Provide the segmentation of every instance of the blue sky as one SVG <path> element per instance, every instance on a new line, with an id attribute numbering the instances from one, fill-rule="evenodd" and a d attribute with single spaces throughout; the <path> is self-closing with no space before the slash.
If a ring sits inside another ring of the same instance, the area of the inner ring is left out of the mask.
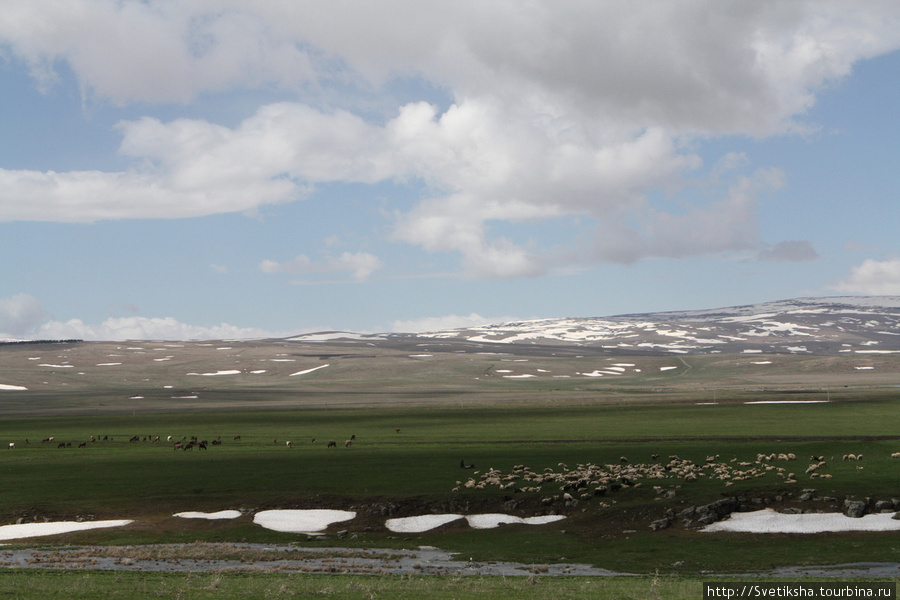
<path id="1" fill-rule="evenodd" d="M 315 330 L 418 331 L 506 320 L 710 308 L 798 297 L 900 293 L 900 168 L 900 10 L 894 2 L 542 1 L 325 3 L 312 1 L 6 0 L 0 23 L 0 338 L 169 339 L 277 336 Z"/>

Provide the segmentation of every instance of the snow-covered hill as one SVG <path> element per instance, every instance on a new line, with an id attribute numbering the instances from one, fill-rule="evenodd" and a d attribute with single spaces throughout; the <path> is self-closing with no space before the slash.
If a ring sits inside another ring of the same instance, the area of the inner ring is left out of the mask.
<path id="1" fill-rule="evenodd" d="M 568 318 L 542 319 L 496 324 L 479 327 L 416 334 L 421 338 L 514 344 L 553 344 L 601 347 L 612 351 L 682 353 L 739 353 L 762 352 L 823 354 L 852 353 L 900 353 L 900 296 L 878 296 L 874 297 L 845 297 L 803 298 L 719 309 L 624 315 L 599 318 Z"/>

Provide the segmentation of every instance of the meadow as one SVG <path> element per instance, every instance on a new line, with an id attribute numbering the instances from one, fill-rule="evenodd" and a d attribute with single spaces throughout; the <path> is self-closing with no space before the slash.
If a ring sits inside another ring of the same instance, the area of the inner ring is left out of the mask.
<path id="1" fill-rule="evenodd" d="M 528 564 L 584 563 L 618 572 L 645 575 L 627 597 L 698 597 L 693 585 L 708 574 L 748 573 L 777 567 L 865 562 L 900 562 L 896 533 L 745 534 L 705 532 L 695 524 L 654 531 L 648 525 L 668 513 L 734 496 L 769 507 L 841 511 L 844 498 L 881 500 L 900 497 L 900 461 L 890 455 L 900 450 L 900 377 L 888 357 L 867 358 L 872 373 L 859 372 L 860 358 L 773 356 L 733 357 L 602 357 L 534 351 L 510 357 L 456 352 L 432 361 L 410 360 L 409 348 L 350 349 L 315 347 L 317 358 L 308 348 L 294 349 L 295 370 L 318 364 L 331 365 L 303 378 L 269 374 L 255 385 L 225 381 L 227 377 L 189 378 L 185 374 L 226 369 L 221 352 L 211 359 L 199 349 L 184 357 L 110 374 L 112 369 L 38 371 L 22 361 L 37 349 L 17 349 L 23 356 L 0 355 L 3 383 L 19 383 L 29 391 L 4 391 L 0 397 L 0 443 L 15 442 L 15 449 L 0 451 L 0 523 L 85 519 L 135 519 L 126 527 L 14 541 L 10 547 L 74 544 L 129 545 L 227 541 L 391 549 L 435 546 L 480 561 L 509 561 Z M 710 455 L 725 464 L 755 461 L 759 453 L 793 454 L 796 484 L 775 473 L 730 483 L 716 478 L 649 480 L 565 504 L 558 484 L 531 491 L 459 485 L 492 469 L 507 475 L 522 464 L 537 472 L 587 465 L 661 464 L 674 455 L 702 466 Z M 395 535 L 384 527 L 385 517 L 443 513 L 565 514 L 566 520 L 542 526 L 512 525 L 478 531 L 458 522 L 421 533 Z M 252 523 L 252 513 L 271 508 L 328 508 L 357 510 L 357 519 L 331 527 L 323 538 L 272 531 Z M 485 374 L 521 368 L 526 358 L 531 368 L 576 373 L 601 363 L 640 365 L 619 377 L 511 380 Z M 174 512 L 240 509 L 244 516 L 228 521 L 180 520 Z M 546 576 L 536 590 L 557 586 L 551 597 L 573 597 L 591 581 L 548 582 Z M 203 450 L 174 450 L 167 437 L 222 441 Z M 830 478 L 811 478 L 804 473 L 811 455 L 824 457 Z M 265 346 L 242 347 L 239 359 L 265 360 Z M 647 587 L 655 574 L 659 585 L 681 586 L 690 592 L 653 592 Z M 88 349 L 96 354 L 81 364 L 104 361 L 97 345 L 68 352 L 69 359 Z M 381 579 L 348 579 L 332 585 L 376 586 Z M 209 583 L 179 581 L 198 598 Z M 265 585 L 290 587 L 303 578 L 281 580 L 275 574 Z M 97 581 L 129 581 L 130 573 L 113 576 L 91 575 Z M 238 575 L 220 578 L 219 587 L 242 585 Z M 436 586 L 427 594 L 441 598 L 443 580 L 415 585 Z M 529 585 L 515 581 L 516 597 L 529 597 Z M 772 400 L 817 400 L 813 403 L 753 404 Z M 800 502 L 805 489 L 816 489 L 817 501 Z M 864 461 L 842 461 L 848 453 L 865 455 Z M 153 585 L 164 586 L 176 580 L 160 575 Z"/>

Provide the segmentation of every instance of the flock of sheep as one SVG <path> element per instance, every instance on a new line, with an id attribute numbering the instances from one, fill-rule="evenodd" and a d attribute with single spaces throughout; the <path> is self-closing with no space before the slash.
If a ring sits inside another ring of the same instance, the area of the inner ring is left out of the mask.
<path id="1" fill-rule="evenodd" d="M 797 483 L 799 469 L 791 470 L 789 464 L 799 460 L 794 453 L 759 453 L 754 461 L 739 461 L 735 458 L 728 462 L 721 461 L 719 455 L 707 456 L 704 462 L 698 463 L 672 455 L 664 462 L 658 460 L 658 454 L 651 457 L 654 462 L 633 464 L 624 456 L 615 464 L 579 464 L 573 469 L 560 462 L 557 469 L 549 467 L 537 472 L 524 465 L 515 465 L 509 474 L 493 468 L 481 473 L 476 472 L 465 481 L 458 481 L 452 491 L 457 492 L 463 489 L 484 489 L 491 486 L 514 492 L 540 492 L 549 487 L 563 493 L 543 498 L 545 505 L 559 499 L 572 502 L 578 499 L 585 500 L 624 488 L 642 486 L 645 481 L 673 480 L 690 482 L 705 478 L 723 481 L 725 486 L 731 486 L 736 482 L 765 477 L 772 473 L 788 484 Z M 809 465 L 802 474 L 811 479 L 831 479 L 833 474 L 822 472 L 829 466 L 824 456 L 809 456 Z M 846 454 L 842 460 L 861 461 L 863 454 Z M 663 493 L 664 487 L 657 485 L 653 487 L 657 494 Z M 900 452 L 895 452 L 890 457 L 900 459 Z"/>
<path id="2" fill-rule="evenodd" d="M 174 450 L 191 450 L 196 447 L 202 450 L 208 449 L 209 445 L 215 446 L 223 444 L 221 436 L 211 441 L 202 440 L 195 436 L 184 436 L 178 439 L 169 434 L 166 438 L 167 443 L 171 444 Z M 146 442 L 159 443 L 161 440 L 160 436 L 146 436 L 134 435 L 129 438 L 129 443 L 140 442 Z M 95 443 L 99 441 L 108 442 L 114 441 L 114 437 L 105 436 L 90 436 L 90 442 Z M 73 442 L 58 442 L 58 448 L 73 448 Z M 353 435 L 344 442 L 344 447 L 349 448 L 357 437 Z M 51 436 L 41 439 L 42 443 L 56 443 L 55 437 Z M 328 441 L 327 448 L 337 447 L 337 441 Z M 83 441 L 77 443 L 77 447 L 82 448 L 87 447 L 88 442 Z M 12 450 L 16 448 L 16 442 L 8 442 L 8 449 Z M 284 445 L 288 448 L 294 447 L 293 441 L 285 441 Z M 242 435 L 235 435 L 232 440 L 237 441 L 242 440 Z M 276 445 L 280 443 L 277 438 L 272 441 Z M 25 438 L 24 443 L 30 445 L 29 439 Z M 310 443 L 315 444 L 317 439 L 313 438 Z"/>

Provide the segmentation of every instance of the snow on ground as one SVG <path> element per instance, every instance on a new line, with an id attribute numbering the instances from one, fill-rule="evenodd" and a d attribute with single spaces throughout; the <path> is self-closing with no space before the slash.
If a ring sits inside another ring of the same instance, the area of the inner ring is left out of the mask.
<path id="1" fill-rule="evenodd" d="M 216 372 L 202 373 L 187 373 L 188 376 L 209 376 L 232 375 L 239 374 L 242 372 L 239 370 L 220 370 Z"/>
<path id="2" fill-rule="evenodd" d="M 390 531 L 397 533 L 418 533 L 428 531 L 464 517 L 458 514 L 432 514 L 426 515 L 388 519 L 385 524 Z"/>
<path id="3" fill-rule="evenodd" d="M 827 403 L 831 401 L 827 400 L 788 400 L 784 401 L 774 400 L 769 400 L 765 401 L 748 401 L 743 404 L 806 404 L 823 403 Z"/>
<path id="4" fill-rule="evenodd" d="M 716 522 L 704 528 L 703 531 L 710 532 L 783 533 L 795 533 L 808 534 L 826 532 L 865 531 L 887 531 L 900 530 L 900 521 L 892 518 L 894 513 L 871 514 L 858 518 L 847 517 L 841 513 L 785 514 L 777 512 L 772 509 L 765 509 L 760 511 L 732 513 L 729 519 Z"/>
<path id="5" fill-rule="evenodd" d="M 120 362 L 111 362 L 107 363 L 99 363 L 95 366 L 117 366 L 123 364 Z"/>
<path id="6" fill-rule="evenodd" d="M 5 384 L 0 384 L 0 390 L 17 391 L 24 391 L 28 389 L 28 388 L 21 386 Z"/>
<path id="7" fill-rule="evenodd" d="M 519 375 L 505 375 L 502 377 L 507 378 L 518 379 L 533 378 L 538 376 L 531 374 L 521 374 Z"/>
<path id="8" fill-rule="evenodd" d="M 664 366 L 659 368 L 660 371 L 666 371 L 679 368 L 676 366 Z"/>
<path id="9" fill-rule="evenodd" d="M 67 364 L 62 365 L 52 364 L 42 363 L 42 364 L 37 365 L 41 367 L 60 368 L 73 368 L 73 365 Z"/>
<path id="10" fill-rule="evenodd" d="M 323 368 L 330 366 L 329 364 L 325 364 L 320 366 L 293 373 L 288 376 L 291 376 L 304 375 Z"/>
<path id="11" fill-rule="evenodd" d="M 323 532 L 329 526 L 334 523 L 346 521 L 355 518 L 357 512 L 340 510 L 320 509 L 310 509 L 306 510 L 270 510 L 258 512 L 254 517 L 253 522 L 265 528 L 281 532 L 315 534 Z"/>
<path id="12" fill-rule="evenodd" d="M 520 524 L 539 525 L 554 522 L 567 517 L 559 515 L 522 518 L 505 514 L 479 514 L 466 516 L 457 514 L 433 514 L 389 519 L 384 524 L 391 531 L 397 533 L 421 533 L 460 519 L 465 518 L 470 527 L 477 529 L 486 529 L 495 528 L 502 524 Z"/>
<path id="13" fill-rule="evenodd" d="M 50 535 L 53 535 L 99 528 L 119 527 L 131 524 L 134 520 L 109 520 L 105 521 L 59 522 L 19 524 L 0 526 L 0 540 L 9 540 Z"/>
<path id="14" fill-rule="evenodd" d="M 196 519 L 220 520 L 221 519 L 234 519 L 240 517 L 241 513 L 236 510 L 225 510 L 212 513 L 190 511 L 177 513 L 173 515 L 174 517 Z"/>
<path id="15" fill-rule="evenodd" d="M 471 527 L 477 529 L 486 529 L 495 528 L 502 524 L 524 524 L 535 525 L 546 524 L 567 518 L 561 515 L 553 515 L 522 518 L 505 514 L 477 514 L 466 516 L 468 522 Z"/>

